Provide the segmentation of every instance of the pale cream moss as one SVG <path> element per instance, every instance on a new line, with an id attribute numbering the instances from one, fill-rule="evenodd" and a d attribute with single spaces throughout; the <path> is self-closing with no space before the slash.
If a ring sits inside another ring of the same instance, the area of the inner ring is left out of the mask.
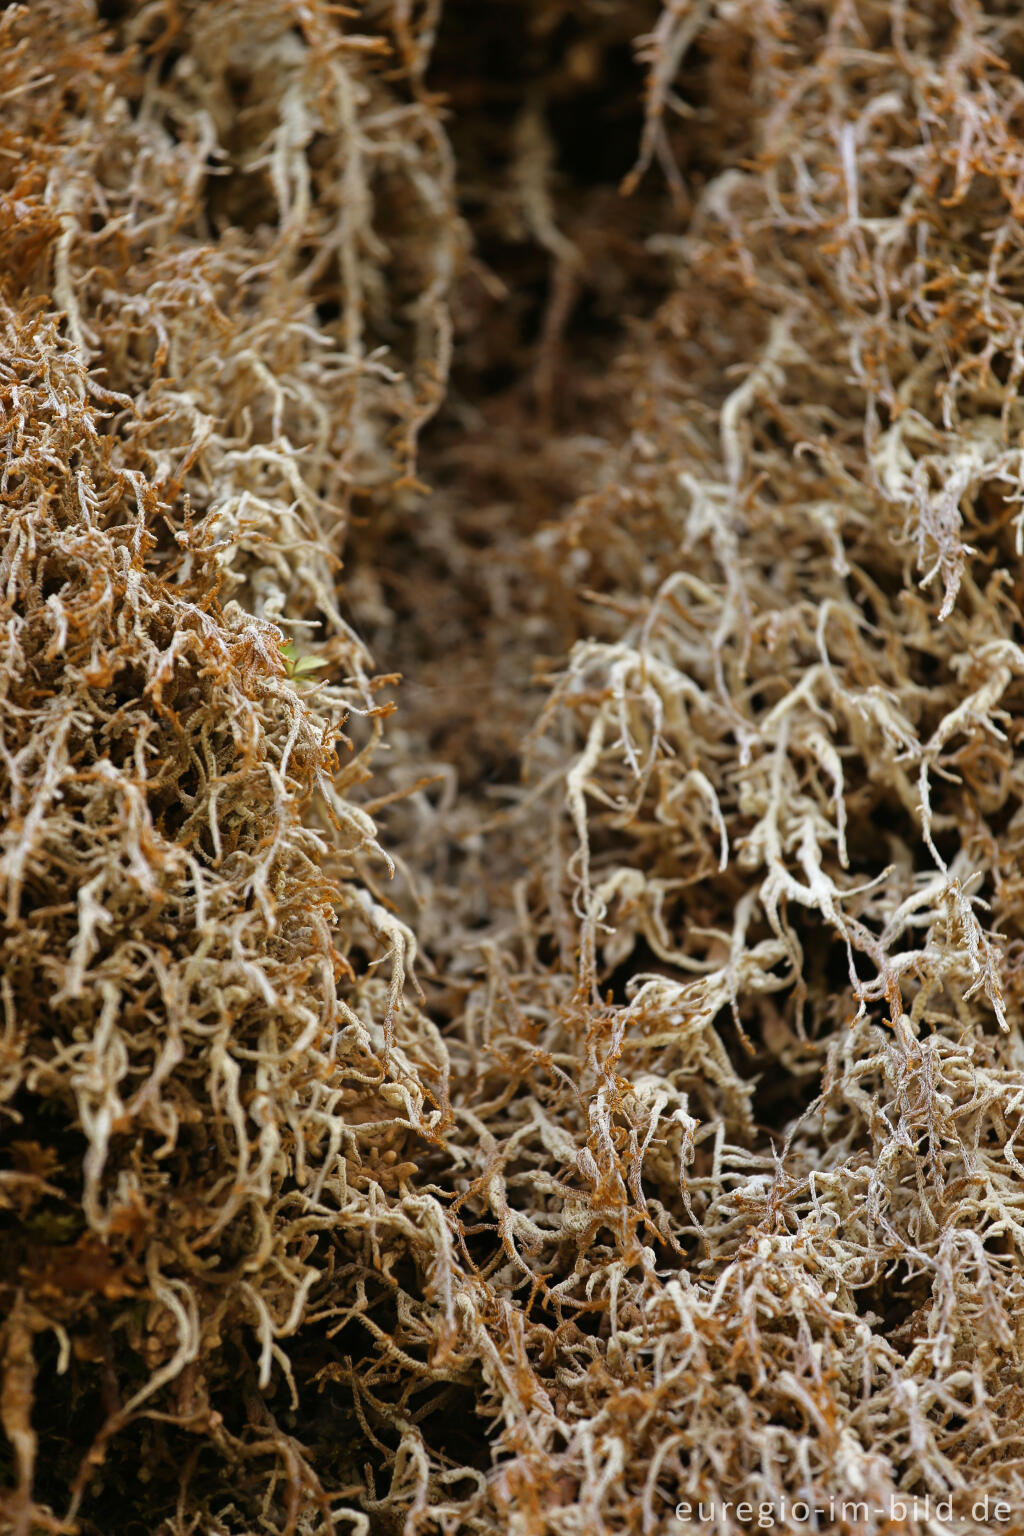
<path id="1" fill-rule="evenodd" d="M 1023 28 L 1012 7 L 719 4 L 668 5 L 639 49 L 650 70 L 637 195 L 668 169 L 662 231 L 648 245 L 666 261 L 663 296 L 607 364 L 583 323 L 561 339 L 563 418 L 530 466 L 496 468 L 526 416 L 520 396 L 487 402 L 483 433 L 445 445 L 454 562 L 492 584 L 495 670 L 532 649 L 547 658 L 568 626 L 571 650 L 525 752 L 528 787 L 435 818 L 464 837 L 466 863 L 487 890 L 482 981 L 451 1000 L 455 1112 L 487 1170 L 452 1181 L 463 1222 L 490 1231 L 465 1250 L 492 1292 L 514 1375 L 486 1366 L 501 1472 L 473 1507 L 480 1531 L 668 1530 L 674 1501 L 867 1501 L 877 1531 L 898 1495 L 952 1495 L 964 1529 L 984 1529 L 974 1505 L 987 1494 L 1021 1506 L 1021 1116 L 1019 835 L 1024 654 L 1019 554 L 1024 308 L 1019 262 Z M 456 616 L 446 610 L 442 669 L 473 669 L 481 617 L 469 611 L 459 651 Z M 551 147 L 549 199 L 578 247 L 587 237 L 585 195 L 566 194 Z M 449 752 L 456 767 L 470 767 L 494 706 L 484 693 Z M 498 485 L 522 487 L 524 531 L 512 537 Z M 454 881 L 437 860 L 429 902 L 445 901 Z M 434 941 L 464 976 L 459 933 Z M 479 929 L 482 904 L 468 888 L 463 911 Z"/>
<path id="2" fill-rule="evenodd" d="M 393 68 L 403 47 L 415 65 L 412 21 L 396 15 L 397 32 L 340 27 L 329 7 L 147 5 L 121 15 L 116 38 L 85 4 L 9 8 L 3 18 L 2 389 L 0 955 L 5 1030 L 2 1060 L 3 1388 L 5 1529 L 125 1528 L 204 1512 L 215 1528 L 331 1529 L 352 1501 L 354 1411 L 334 1416 L 331 1491 L 283 1422 L 298 1406 L 294 1340 L 313 1316 L 393 1301 L 399 1252 L 415 1295 L 444 1290 L 442 1225 L 405 1186 L 404 1148 L 437 1142 L 445 1055 L 435 1035 L 401 1005 L 415 941 L 373 893 L 388 864 L 369 817 L 350 799 L 380 728 L 365 651 L 339 614 L 334 584 L 351 495 L 370 497 L 411 471 L 416 434 L 436 403 L 445 366 L 444 288 L 456 239 L 437 118 Z M 383 261 L 405 217 L 422 220 L 419 260 Z M 350 711 L 371 715 L 370 743 L 355 755 L 341 728 Z M 289 632 L 318 647 L 317 660 L 291 661 Z M 315 690 L 301 684 L 315 667 L 331 675 Z"/>
<path id="3" fill-rule="evenodd" d="M 6 16 L 5 309 L 3 992 L 4 1424 L 12 1530 L 140 1526 L 155 1531 L 662 1532 L 676 1502 L 755 1507 L 864 1501 L 878 1533 L 895 1497 L 952 1496 L 964 1532 L 981 1497 L 1020 1506 L 1024 1361 L 1019 720 L 1024 709 L 1024 596 L 1019 569 L 1024 297 L 1020 251 L 1024 30 L 1013 6 L 751 0 L 368 5 L 355 17 L 281 3 L 175 6 L 121 7 L 111 40 L 82 5 Z M 390 721 L 345 608 L 411 682 Z M 460 367 L 419 465 L 438 490 L 417 504 L 412 448 L 445 387 L 451 304 Z M 629 153 L 608 159 L 597 130 L 612 99 Z M 378 840 L 359 787 L 382 736 L 373 801 L 388 821 Z M 369 715 L 369 746 L 346 753 L 344 711 Z M 464 267 L 453 175 L 480 246 Z M 428 63 L 457 106 L 448 147 Z M 382 897 L 383 847 L 410 879 Z M 417 931 L 424 1005 L 405 999 Z"/>
<path id="4" fill-rule="evenodd" d="M 642 51 L 651 68 L 641 172 L 655 155 L 672 168 L 685 228 L 657 241 L 672 266 L 669 296 L 621 357 L 624 424 L 588 494 L 545 541 L 567 584 L 575 567 L 599 607 L 582 630 L 531 748 L 536 786 L 509 817 L 532 862 L 516 943 L 496 942 L 489 986 L 471 1006 L 492 1061 L 475 1130 L 494 1150 L 486 1199 L 510 1256 L 506 1285 L 528 1272 L 567 1318 L 549 1357 L 527 1351 L 536 1375 L 498 1440 L 519 1458 L 494 1489 L 508 1519 L 526 1484 L 560 1489 L 557 1512 L 537 1502 L 523 1530 L 663 1529 L 674 1499 L 828 1502 L 856 1492 L 883 1511 L 898 1492 L 952 1493 L 965 1517 L 987 1491 L 1020 1506 L 1022 1098 L 1015 859 L 1022 783 L 1015 761 L 1024 671 L 1016 525 L 1021 478 L 1020 82 L 1024 29 L 979 9 L 862 4 L 832 8 L 714 3 L 669 6 Z M 512 1061 L 522 1087 L 498 1095 Z"/>

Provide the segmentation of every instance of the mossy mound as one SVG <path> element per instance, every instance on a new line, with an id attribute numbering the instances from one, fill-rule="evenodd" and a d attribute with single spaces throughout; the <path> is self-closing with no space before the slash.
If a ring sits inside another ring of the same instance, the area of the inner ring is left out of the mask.
<path id="1" fill-rule="evenodd" d="M 1024 28 L 1012 6 L 563 0 L 325 5 L 160 3 L 15 7 L 4 14 L 2 615 L 0 1197 L 5 1529 L 81 1533 L 579 1533 L 794 1528 L 979 1532 L 1021 1506 L 1022 1300 L 1020 722 L 1024 714 L 1024 589 L 1019 578 L 1024 310 L 1020 273 Z"/>
<path id="2" fill-rule="evenodd" d="M 349 497 L 401 478 L 434 383 L 409 385 L 369 332 L 389 302 L 375 274 L 385 240 L 365 224 L 370 184 L 416 174 L 412 149 L 376 157 L 356 109 L 418 116 L 375 81 L 383 36 L 338 37 L 325 10 L 300 25 L 288 6 L 155 9 L 120 19 L 117 46 L 86 5 L 6 13 L 4 162 L 2 719 L 3 1261 L 8 1517 L 12 1529 L 148 1529 L 201 1508 L 218 1529 L 331 1521 L 360 1470 L 351 1441 L 363 1439 L 353 1407 L 325 1408 L 322 1434 L 335 1475 L 329 1499 L 294 1429 L 301 1330 L 313 1315 L 335 1332 L 359 1293 L 393 1308 L 399 1255 L 420 1299 L 437 1271 L 436 1245 L 406 1187 L 406 1145 L 436 1141 L 444 1054 L 399 1002 L 414 941 L 375 896 L 374 878 L 388 868 L 369 817 L 351 801 L 381 726 L 365 652 L 343 623 L 332 589 Z M 374 1335 L 357 1327 L 344 1358 L 364 1356 Z M 406 367 L 431 325 L 427 293 Z M 363 734 L 358 753 L 341 728 L 352 711 Z M 312 1351 L 306 1381 L 334 1357 Z"/>

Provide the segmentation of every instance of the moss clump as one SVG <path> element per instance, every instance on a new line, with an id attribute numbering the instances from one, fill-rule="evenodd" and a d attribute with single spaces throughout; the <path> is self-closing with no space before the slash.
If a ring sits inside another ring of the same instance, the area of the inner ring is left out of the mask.
<path id="1" fill-rule="evenodd" d="M 841 1531 L 934 1530 L 940 1504 L 963 1532 L 987 1529 L 981 1502 L 1022 1505 L 1020 835 L 1024 599 L 1018 563 L 1024 308 L 1019 267 L 1023 26 L 1007 6 L 523 0 L 331 7 L 226 3 L 12 8 L 4 15 L 3 542 L 0 1164 L 4 1520 L 12 1531 L 222 1532 L 668 1532 L 678 1502 L 723 1534 L 763 1521 Z"/>
<path id="2" fill-rule="evenodd" d="M 708 1528 L 742 1529 L 735 1503 L 838 1510 L 822 1528 L 880 1530 L 908 1496 L 951 1498 L 964 1528 L 980 1528 L 984 1496 L 1020 1504 L 1019 1111 L 1018 723 L 1022 706 L 1017 526 L 1020 475 L 1018 197 L 1005 155 L 1019 133 L 1020 23 L 1009 15 L 868 3 L 847 7 L 703 5 L 630 12 L 648 82 L 632 208 L 615 221 L 558 109 L 570 60 L 583 45 L 606 85 L 617 78 L 616 48 L 596 8 L 575 7 L 545 32 L 533 7 L 501 7 L 533 40 L 533 120 L 546 152 L 529 160 L 510 122 L 500 169 L 464 188 L 494 264 L 520 307 L 521 372 L 502 377 L 479 322 L 423 472 L 441 485 L 431 525 L 403 524 L 434 584 L 398 590 L 400 619 L 379 626 L 403 670 L 437 684 L 410 702 L 410 747 L 441 754 L 466 788 L 430 822 L 392 817 L 388 844 L 433 848 L 422 927 L 448 981 L 435 1003 L 450 1019 L 454 1105 L 465 1106 L 465 1152 L 484 1140 L 487 1163 L 450 1182 L 481 1283 L 501 1297 L 516 1386 L 491 1376 L 497 1473 L 478 1506 L 480 1528 L 668 1530 L 675 1501 L 716 1507 Z M 546 207 L 559 233 L 529 255 L 548 275 L 525 306 L 523 209 Z M 440 609 L 441 548 L 463 601 Z M 438 697 L 458 711 L 440 730 Z M 446 836 L 464 851 L 453 875 Z M 385 558 L 369 530 L 367 561 Z"/>
<path id="3" fill-rule="evenodd" d="M 436 1140 L 438 1048 L 398 1005 L 413 941 L 374 896 L 374 872 L 387 867 L 370 819 L 351 799 L 381 724 L 365 654 L 338 613 L 332 577 L 349 495 L 401 477 L 431 390 L 400 375 L 370 334 L 392 302 L 399 345 L 407 297 L 366 296 L 385 243 L 366 224 L 372 182 L 382 215 L 416 160 L 374 141 L 355 115 L 386 110 L 385 36 L 339 34 L 325 9 L 298 23 L 287 5 L 125 14 L 114 38 L 83 5 L 6 12 L 5 263 L 0 371 L 3 413 L 0 950 L 5 1025 L 0 1123 L 5 1371 L 1 1417 L 10 1448 L 4 1508 L 12 1530 L 150 1527 L 201 1508 L 216 1527 L 329 1528 L 352 1483 L 354 1411 L 339 1405 L 324 1416 L 334 1481 L 328 1497 L 295 1429 L 297 1337 L 312 1315 L 365 1310 L 394 1301 L 390 1268 L 403 1253 L 418 1294 L 436 1278 L 437 1255 L 402 1207 L 405 1148 Z M 406 367 L 429 342 L 433 298 L 427 295 Z M 341 728 L 351 711 L 370 721 L 357 754 Z M 333 290 L 338 318 L 316 319 Z M 422 109 L 391 102 L 411 126 Z M 346 1347 L 358 1359 L 372 1333 Z"/>

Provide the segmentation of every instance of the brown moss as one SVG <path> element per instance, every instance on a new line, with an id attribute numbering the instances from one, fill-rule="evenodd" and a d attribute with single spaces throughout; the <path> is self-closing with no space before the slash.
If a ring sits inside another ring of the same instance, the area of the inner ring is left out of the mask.
<path id="1" fill-rule="evenodd" d="M 804 1500 L 826 1529 L 883 1531 L 912 1498 L 953 1499 L 960 1530 L 983 1530 L 978 1500 L 1021 1502 L 1019 729 L 1024 624 L 1018 575 L 1021 29 L 1012 7 L 552 0 L 361 7 L 159 4 L 13 8 L 4 14 L 2 619 L 0 1169 L 4 1520 L 11 1531 L 545 1533 L 669 1531 L 676 1502 L 715 1504 L 708 1529 L 744 1530 L 743 1501 L 790 1529 Z"/>

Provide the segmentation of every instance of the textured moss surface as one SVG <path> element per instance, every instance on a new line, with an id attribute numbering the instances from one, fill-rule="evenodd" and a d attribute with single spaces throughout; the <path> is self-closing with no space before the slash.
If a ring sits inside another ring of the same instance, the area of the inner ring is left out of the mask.
<path id="1" fill-rule="evenodd" d="M 1024 1506 L 1024 1063 L 1021 487 L 1024 483 L 1024 27 L 1015 4 L 969 0 L 377 0 L 344 9 L 314 0 L 46 0 L 0 13 L 0 1523 L 13 1536 L 323 1536 L 332 1531 L 538 1536 L 769 1528 L 974 1533 Z"/>

